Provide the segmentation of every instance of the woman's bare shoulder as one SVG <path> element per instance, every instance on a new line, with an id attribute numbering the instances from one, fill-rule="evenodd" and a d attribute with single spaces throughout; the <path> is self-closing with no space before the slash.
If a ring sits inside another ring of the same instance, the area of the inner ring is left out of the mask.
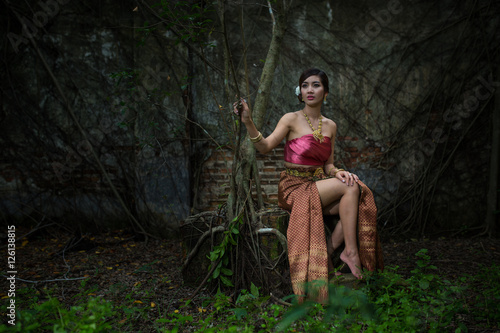
<path id="1" fill-rule="evenodd" d="M 324 117 L 323 116 L 323 120 L 322 120 L 324 125 L 329 126 L 330 126 L 336 129 L 337 128 L 337 124 L 332 120 L 328 118 Z"/>
<path id="2" fill-rule="evenodd" d="M 300 112 L 301 111 L 292 111 L 294 112 L 289 112 L 284 114 L 283 117 L 283 118 L 296 119 L 298 116 Z"/>
<path id="3" fill-rule="evenodd" d="M 287 122 L 288 123 L 293 122 L 297 119 L 299 110 L 294 112 L 290 112 L 286 113 L 282 116 L 281 121 Z"/>

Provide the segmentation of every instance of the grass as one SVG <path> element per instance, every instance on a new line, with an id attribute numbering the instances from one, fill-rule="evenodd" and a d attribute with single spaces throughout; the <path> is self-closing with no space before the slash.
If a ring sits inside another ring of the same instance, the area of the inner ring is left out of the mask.
<path id="1" fill-rule="evenodd" d="M 161 282 L 139 283 L 130 289 L 118 282 L 103 292 L 99 293 L 99 286 L 87 284 L 86 280 L 82 281 L 76 294 L 60 300 L 59 292 L 54 289 L 19 288 L 16 293 L 16 326 L 5 323 L 0 326 L 0 332 L 184 332 L 394 332 L 469 332 L 468 322 L 478 323 L 486 330 L 500 330 L 500 265 L 485 266 L 473 276 L 464 276 L 453 281 L 446 280 L 438 275 L 425 249 L 421 249 L 415 256 L 416 267 L 409 278 L 403 278 L 398 272 L 398 267 L 389 267 L 382 273 L 365 272 L 365 283 L 355 290 L 333 284 L 329 286 L 329 306 L 310 301 L 288 307 L 272 301 L 269 296 L 260 294 L 259 289 L 253 284 L 233 299 L 219 290 L 216 294 L 197 303 L 186 301 L 173 308 L 161 308 L 155 300 L 154 285 Z M 6 309 L 9 299 L 1 299 L 1 308 Z"/>

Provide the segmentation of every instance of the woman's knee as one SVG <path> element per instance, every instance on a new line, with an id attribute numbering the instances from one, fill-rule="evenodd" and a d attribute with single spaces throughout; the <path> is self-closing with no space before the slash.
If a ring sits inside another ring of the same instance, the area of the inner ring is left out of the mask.
<path id="1" fill-rule="evenodd" d="M 359 185 L 355 183 L 353 186 L 348 186 L 347 193 L 349 193 L 353 195 L 359 196 L 360 192 L 360 190 Z"/>

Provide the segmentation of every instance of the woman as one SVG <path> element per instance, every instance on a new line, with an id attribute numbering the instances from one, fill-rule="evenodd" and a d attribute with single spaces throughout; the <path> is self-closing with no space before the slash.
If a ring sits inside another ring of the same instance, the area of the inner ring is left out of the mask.
<path id="1" fill-rule="evenodd" d="M 274 130 L 268 137 L 264 138 L 254 125 L 250 110 L 245 100 L 241 100 L 241 120 L 245 125 L 251 140 L 259 152 L 266 153 L 274 148 L 286 137 L 284 156 L 286 170 L 281 173 L 278 196 L 279 206 L 291 212 L 289 225 L 287 233 L 292 284 L 295 294 L 304 296 L 306 282 L 315 280 L 328 281 L 328 271 L 329 255 L 344 242 L 346 248 L 341 252 L 340 258 L 356 278 L 361 278 L 361 267 L 366 266 L 370 271 L 383 266 L 380 254 L 375 222 L 376 210 L 371 193 L 356 175 L 334 166 L 334 149 L 337 124 L 321 115 L 321 108 L 329 93 L 329 84 L 327 75 L 319 69 L 308 69 L 300 76 L 298 99 L 305 105 L 302 110 L 285 114 L 280 120 Z M 360 229 L 358 234 L 358 208 L 360 204 L 360 188 L 371 197 L 369 217 L 371 229 L 368 235 L 360 233 L 368 231 Z M 336 226 L 330 238 L 331 248 L 327 251 L 324 232 L 323 215 L 340 215 L 340 222 Z M 368 239 L 371 244 L 364 244 L 361 258 L 356 241 L 361 235 L 360 244 Z M 238 113 L 236 103 L 234 112 Z"/>

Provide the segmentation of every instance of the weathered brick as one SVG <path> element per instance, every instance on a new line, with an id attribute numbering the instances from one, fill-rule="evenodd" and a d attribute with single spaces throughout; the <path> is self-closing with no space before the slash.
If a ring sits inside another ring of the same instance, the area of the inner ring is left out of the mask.
<path id="1" fill-rule="evenodd" d="M 198 210 L 212 210 L 217 209 L 220 204 L 224 203 L 230 190 L 229 187 L 232 159 L 232 151 L 229 149 L 216 150 L 207 160 L 203 168 L 201 178 L 201 182 L 198 195 L 201 199 L 200 207 L 197 207 Z M 256 154 L 263 197 L 266 202 L 273 203 L 277 202 L 278 185 L 281 172 L 284 168 L 283 153 L 283 143 L 268 154 Z M 377 161 L 381 158 L 383 154 L 380 147 L 361 147 L 349 146 L 344 148 L 340 151 L 343 164 L 346 168 L 352 168 L 368 160 L 373 161 Z M 336 138 L 340 141 L 358 141 L 358 137 L 351 137 L 347 136 Z M 255 188 L 253 190 L 252 196 L 256 198 Z"/>

